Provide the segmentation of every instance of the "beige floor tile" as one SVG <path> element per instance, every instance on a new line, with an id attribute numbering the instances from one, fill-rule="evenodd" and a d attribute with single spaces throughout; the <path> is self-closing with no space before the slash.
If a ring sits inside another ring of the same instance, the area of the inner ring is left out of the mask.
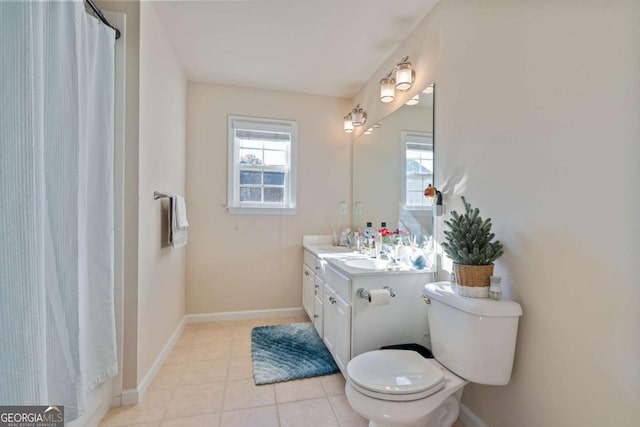
<path id="1" fill-rule="evenodd" d="M 165 409 L 173 394 L 173 389 L 161 388 L 154 388 L 150 387 L 143 397 L 142 401 L 137 405 L 116 407 L 110 410 L 100 424 L 102 426 L 126 426 L 134 424 L 151 423 L 161 420 Z"/>
<path id="2" fill-rule="evenodd" d="M 140 423 L 132 424 L 125 426 L 121 426 L 124 427 L 159 427 L 161 426 L 161 422 L 150 422 L 148 423 Z"/>
<path id="3" fill-rule="evenodd" d="M 100 424 L 101 427 L 124 426 L 135 424 L 158 422 L 162 419 L 166 406 L 161 404 L 151 405 L 144 405 L 140 404 L 135 406 L 127 406 L 115 408 L 110 411 Z"/>
<path id="4" fill-rule="evenodd" d="M 175 388 L 177 385 L 180 378 L 182 372 L 183 366 L 182 364 L 164 364 L 160 369 L 157 374 L 150 387 L 151 389 L 156 388 Z"/>
<path id="5" fill-rule="evenodd" d="M 276 399 L 278 403 L 282 403 L 326 396 L 319 378 L 308 378 L 299 380 L 283 382 L 275 384 Z"/>
<path id="6" fill-rule="evenodd" d="M 231 356 L 229 356 L 233 358 L 246 357 L 251 356 L 251 339 L 238 338 L 233 341 L 232 344 Z"/>
<path id="7" fill-rule="evenodd" d="M 234 329 L 234 337 L 237 338 L 246 338 L 251 339 L 251 331 L 253 330 L 254 326 L 250 325 L 237 325 Z"/>
<path id="8" fill-rule="evenodd" d="M 235 411 L 227 412 L 222 413 L 221 422 L 220 427 L 279 427 L 278 415 L 276 406 L 265 406 L 255 408 L 243 409 Z"/>
<path id="9" fill-rule="evenodd" d="M 316 399 L 306 400 L 301 401 L 286 403 L 278 405 L 279 414 L 281 427 L 338 427 L 338 422 L 334 414 L 330 403 L 327 398 L 320 398 Z"/>
<path id="10" fill-rule="evenodd" d="M 329 400 L 341 427 L 367 427 L 369 422 L 352 409 L 345 395 L 329 396 Z"/>
<path id="11" fill-rule="evenodd" d="M 229 359 L 223 359 L 221 360 L 211 360 L 188 363 L 183 365 L 181 376 L 179 380 L 179 385 L 191 385 L 209 383 L 214 382 L 225 381 L 227 377 L 227 372 L 229 363 Z"/>
<path id="12" fill-rule="evenodd" d="M 222 381 L 216 383 L 212 383 L 196 385 L 180 386 L 176 388 L 171 400 L 168 405 L 167 410 L 164 416 L 165 419 L 186 417 L 211 413 L 217 413 L 221 411 L 225 385 Z"/>
<path id="13" fill-rule="evenodd" d="M 272 405 L 276 403 L 273 385 L 264 385 L 256 386 L 251 378 L 246 380 L 228 381 L 226 385 L 223 408 L 224 412 L 228 411 L 253 407 Z"/>
<path id="14" fill-rule="evenodd" d="M 338 395 L 343 395 L 345 392 L 345 380 L 341 373 L 331 375 L 323 376 L 319 377 L 327 396 Z"/>
<path id="15" fill-rule="evenodd" d="M 228 380 L 233 380 L 242 379 L 253 378 L 253 362 L 251 357 L 244 357 L 242 358 L 235 358 L 229 359 Z"/>
<path id="16" fill-rule="evenodd" d="M 190 344 L 186 345 L 176 346 L 169 355 L 166 363 L 184 363 L 208 360 L 222 359 L 226 359 L 231 356 L 232 344 L 229 340 L 225 340 L 216 343 Z"/>
<path id="17" fill-rule="evenodd" d="M 169 402 L 171 398 L 173 393 L 173 389 L 159 388 L 152 388 L 150 387 L 144 395 L 139 405 L 137 406 L 161 405 L 165 405 Z"/>
<path id="18" fill-rule="evenodd" d="M 160 425 L 162 427 L 219 427 L 219 422 L 220 414 L 208 414 L 210 415 L 205 415 L 172 419 L 163 420 Z"/>
<path id="19" fill-rule="evenodd" d="M 233 339 L 235 335 L 233 330 L 197 330 L 190 334 L 181 336 L 177 343 L 178 346 L 191 345 L 203 345 L 224 342 L 224 341 Z"/>

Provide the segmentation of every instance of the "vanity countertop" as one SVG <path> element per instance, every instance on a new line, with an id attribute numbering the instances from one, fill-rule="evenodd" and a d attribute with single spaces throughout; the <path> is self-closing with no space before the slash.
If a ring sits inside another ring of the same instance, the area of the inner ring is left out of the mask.
<path id="1" fill-rule="evenodd" d="M 328 263 L 332 267 L 341 273 L 348 276 L 365 276 L 385 274 L 397 275 L 408 274 L 433 274 L 428 270 L 419 270 L 411 268 L 393 269 L 382 268 L 378 269 L 366 269 L 353 267 L 346 264 L 347 261 L 358 260 L 366 260 L 370 258 L 363 254 L 353 251 L 347 247 L 327 245 L 328 244 L 303 244 L 303 248 L 307 250 Z"/>

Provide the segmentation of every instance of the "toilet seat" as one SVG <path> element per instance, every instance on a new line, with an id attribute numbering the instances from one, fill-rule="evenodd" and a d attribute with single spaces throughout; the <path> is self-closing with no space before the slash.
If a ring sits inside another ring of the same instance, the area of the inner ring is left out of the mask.
<path id="1" fill-rule="evenodd" d="M 358 355 L 347 364 L 347 379 L 356 390 L 363 394 L 377 399 L 393 401 L 408 401 L 422 399 L 442 389 L 445 384 L 445 376 L 443 372 L 416 352 L 404 350 L 376 350 Z"/>

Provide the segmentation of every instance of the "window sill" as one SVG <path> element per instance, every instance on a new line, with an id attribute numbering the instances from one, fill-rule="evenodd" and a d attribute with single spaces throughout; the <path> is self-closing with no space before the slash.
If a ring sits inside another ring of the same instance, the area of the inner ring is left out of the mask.
<path id="1" fill-rule="evenodd" d="M 296 208 L 282 208 L 260 207 L 251 207 L 231 206 L 227 206 L 228 213 L 233 214 L 239 214 L 262 215 L 296 215 Z"/>
<path id="2" fill-rule="evenodd" d="M 413 216 L 432 216 L 433 214 L 433 208 L 431 207 L 426 208 L 416 207 L 409 207 L 405 205 L 403 208 L 406 212 L 410 212 Z"/>

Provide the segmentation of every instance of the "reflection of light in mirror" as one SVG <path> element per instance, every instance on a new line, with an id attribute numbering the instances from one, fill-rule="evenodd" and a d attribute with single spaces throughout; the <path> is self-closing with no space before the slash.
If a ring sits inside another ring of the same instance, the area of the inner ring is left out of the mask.
<path id="1" fill-rule="evenodd" d="M 365 131 L 364 132 L 365 135 L 369 135 L 373 132 L 373 128 L 369 128 Z"/>
<path id="2" fill-rule="evenodd" d="M 434 87 L 432 83 L 431 85 L 426 88 L 423 92 L 423 93 L 428 94 L 430 94 L 434 92 Z"/>
<path id="3" fill-rule="evenodd" d="M 420 101 L 420 96 L 421 95 L 417 94 L 405 103 L 409 106 L 417 105 Z"/>
<path id="4" fill-rule="evenodd" d="M 354 128 L 352 119 L 351 114 L 348 114 L 348 115 L 344 117 L 344 132 L 347 133 L 352 133 L 354 132 Z"/>

